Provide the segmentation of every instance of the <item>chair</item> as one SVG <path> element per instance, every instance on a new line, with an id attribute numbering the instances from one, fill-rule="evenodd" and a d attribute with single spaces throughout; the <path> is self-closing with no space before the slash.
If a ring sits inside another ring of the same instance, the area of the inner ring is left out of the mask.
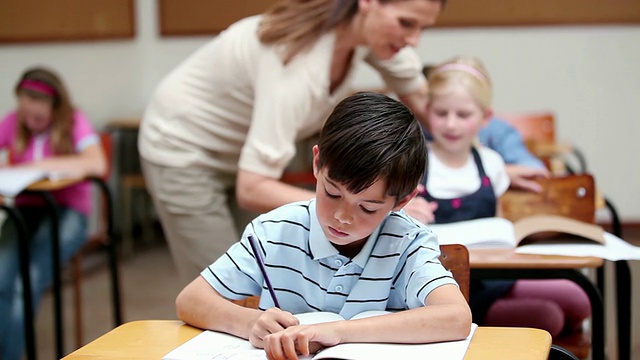
<path id="1" fill-rule="evenodd" d="M 316 180 L 313 171 L 313 161 L 312 148 L 317 142 L 319 133 L 307 137 L 296 142 L 296 151 L 295 155 L 292 159 L 282 175 L 280 180 L 283 182 L 311 190 L 315 189 Z"/>
<path id="2" fill-rule="evenodd" d="M 121 250 L 124 257 L 132 255 L 135 247 L 134 240 L 134 225 L 140 220 L 142 239 L 147 246 L 154 241 L 153 212 L 153 204 L 147 190 L 146 183 L 141 171 L 138 159 L 137 139 L 141 118 L 136 117 L 132 118 L 117 118 L 109 120 L 107 128 L 112 137 L 114 145 L 112 176 L 117 180 L 114 186 L 114 197 L 118 199 L 117 208 L 121 211 L 122 215 L 118 217 L 116 226 L 122 233 L 122 241 Z"/>
<path id="3" fill-rule="evenodd" d="M 543 187 L 540 193 L 522 190 L 510 189 L 500 198 L 500 206 L 503 217 L 513 221 L 536 214 L 561 215 L 589 223 L 595 223 L 595 212 L 596 204 L 595 200 L 596 190 L 593 177 L 587 174 L 535 179 Z"/>
<path id="4" fill-rule="evenodd" d="M 588 173 L 586 161 L 582 153 L 572 146 L 558 144 L 555 140 L 555 126 L 553 114 L 546 112 L 540 113 L 505 114 L 501 117 L 518 129 L 526 143 L 530 144 L 533 153 L 543 159 L 553 157 L 559 166 L 551 166 L 550 169 L 553 173 L 574 174 Z M 618 345 L 620 358 L 629 358 L 631 345 L 630 324 L 631 315 L 629 311 L 631 294 L 630 290 L 619 284 L 630 281 L 630 269 L 627 261 L 615 261 L 615 271 L 618 282 L 616 290 L 618 312 L 617 317 L 619 330 Z M 618 212 L 613 202 L 596 189 L 596 209 L 606 209 L 611 221 L 609 232 L 623 239 L 622 226 Z M 603 294 L 604 274 L 601 267 L 597 272 L 598 285 Z M 572 154 L 579 166 L 572 166 L 566 154 Z"/>
<path id="5" fill-rule="evenodd" d="M 82 261 L 84 256 L 101 249 L 107 249 L 108 255 L 112 287 L 112 299 L 114 322 L 115 327 L 122 323 L 121 305 L 116 246 L 113 225 L 113 203 L 109 189 L 106 183 L 111 171 L 112 159 L 112 140 L 109 133 L 100 133 L 101 145 L 107 159 L 108 169 L 105 175 L 100 178 L 89 178 L 100 190 L 98 205 L 93 207 L 97 213 L 97 229 L 89 237 L 82 249 L 72 259 L 72 269 L 74 305 L 74 318 L 76 333 L 76 348 L 83 346 L 83 323 L 82 290 Z"/>
<path id="6" fill-rule="evenodd" d="M 467 302 L 469 301 L 470 285 L 470 271 L 469 254 L 467 248 L 463 245 L 457 244 L 440 245 L 441 254 L 439 259 L 444 267 L 451 272 Z"/>
<path id="7" fill-rule="evenodd" d="M 122 174 L 120 181 L 120 185 L 122 204 L 122 208 L 123 248 L 122 248 L 124 256 L 129 256 L 133 254 L 134 250 L 133 222 L 134 216 L 132 211 L 135 204 L 134 197 L 134 193 L 138 192 L 142 197 L 141 204 L 142 212 L 141 217 L 142 233 L 144 242 L 148 244 L 152 242 L 153 234 L 152 217 L 149 210 L 153 208 L 150 196 L 148 194 L 145 179 L 141 173 Z"/>
<path id="8" fill-rule="evenodd" d="M 469 301 L 470 283 L 470 271 L 469 256 L 467 248 L 460 244 L 440 245 L 441 254 L 439 259 L 444 267 L 451 272 L 459 286 L 467 302 Z M 233 300 L 233 302 L 239 305 L 250 308 L 258 309 L 259 297 L 253 296 L 240 300 Z"/>
<path id="9" fill-rule="evenodd" d="M 568 350 L 562 347 L 555 344 L 552 344 L 549 355 L 548 360 L 580 360 L 575 355 Z"/>
<path id="10" fill-rule="evenodd" d="M 569 162 L 569 156 L 573 156 L 579 164 L 578 172 L 586 172 L 587 167 L 584 155 L 574 146 L 570 144 L 558 142 L 556 138 L 555 127 L 555 117 L 553 113 L 546 111 L 540 112 L 510 113 L 497 115 L 498 117 L 513 126 L 521 135 L 525 144 L 531 153 L 541 159 L 549 169 L 553 173 L 557 175 L 566 173 Z"/>
<path id="11" fill-rule="evenodd" d="M 556 140 L 555 127 L 555 115 L 547 110 L 540 112 L 508 113 L 497 115 L 500 119 L 504 120 L 518 130 L 528 148 L 533 154 L 541 159 L 552 173 L 557 176 L 572 174 L 588 173 L 587 165 L 585 157 L 576 147 L 566 143 L 560 143 Z M 617 209 L 611 201 L 601 194 L 599 189 L 596 193 L 596 209 L 607 209 L 611 219 L 611 233 L 622 238 L 622 228 Z M 571 165 L 577 161 L 577 166 Z"/>
<path id="12" fill-rule="evenodd" d="M 500 199 L 502 216 L 512 221 L 516 221 L 521 218 L 537 214 L 558 215 L 564 216 L 588 223 L 595 223 L 595 203 L 596 189 L 593 177 L 588 174 L 581 174 L 535 180 L 542 186 L 542 191 L 538 193 L 528 191 L 509 189 Z M 577 332 L 559 337 L 553 340 L 555 344 L 564 347 L 580 358 L 587 358 L 591 345 L 590 336 L 584 331 Z"/>

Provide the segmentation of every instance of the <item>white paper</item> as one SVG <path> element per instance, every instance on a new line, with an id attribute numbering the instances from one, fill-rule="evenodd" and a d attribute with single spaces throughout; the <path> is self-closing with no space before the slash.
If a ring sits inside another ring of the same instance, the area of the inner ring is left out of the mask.
<path id="1" fill-rule="evenodd" d="M 549 242 L 534 244 L 523 245 L 515 249 L 517 253 L 526 254 L 557 255 L 572 256 L 588 256 L 597 257 L 611 261 L 624 260 L 640 260 L 640 247 L 634 246 L 612 234 L 605 232 L 604 236 L 606 245 L 591 243 L 551 243 Z"/>
<path id="2" fill-rule="evenodd" d="M 477 328 L 477 324 L 472 324 L 471 331 L 468 337 L 464 340 L 424 344 L 398 344 L 364 343 L 352 343 L 342 344 L 322 350 L 313 358 L 314 360 L 327 359 L 373 360 L 404 359 L 454 360 L 463 359 L 469 346 L 474 333 Z"/>
<path id="3" fill-rule="evenodd" d="M 210 331 L 203 331 L 203 332 L 164 356 L 162 360 L 253 360 L 263 360 L 267 359 L 264 350 L 253 347 L 247 340 L 230 335 L 222 333 Z"/>
<path id="4" fill-rule="evenodd" d="M 40 169 L 28 168 L 0 168 L 0 195 L 8 197 L 15 197 L 26 188 L 33 183 L 46 177 L 46 171 Z"/>
<path id="5" fill-rule="evenodd" d="M 437 235 L 439 245 L 452 244 L 462 244 L 469 248 L 511 248 L 515 247 L 515 236 L 513 224 L 507 219 L 496 217 L 491 217 L 444 224 L 431 224 L 427 226 Z"/>
<path id="6" fill-rule="evenodd" d="M 403 359 L 414 359 L 423 358 L 427 353 L 430 360 L 463 360 L 477 326 L 472 323 L 471 332 L 465 340 L 425 344 L 358 343 L 342 344 L 325 349 L 312 357 L 300 357 L 301 360 L 337 359 L 372 360 L 385 360 L 399 357 Z M 205 331 L 165 355 L 162 360 L 267 360 L 264 350 L 253 347 L 247 340 L 226 334 L 212 331 Z M 308 314 L 303 314 L 303 320 L 321 322 L 328 320 L 319 318 Z M 340 319 L 340 316 L 332 317 L 329 321 Z"/>

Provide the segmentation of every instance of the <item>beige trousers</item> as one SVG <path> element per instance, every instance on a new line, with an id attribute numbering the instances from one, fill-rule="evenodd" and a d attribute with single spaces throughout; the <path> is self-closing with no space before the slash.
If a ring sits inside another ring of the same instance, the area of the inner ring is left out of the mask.
<path id="1" fill-rule="evenodd" d="M 195 279 L 201 271 L 226 252 L 229 247 L 238 240 L 244 228 L 257 214 L 238 208 L 235 196 L 235 176 L 227 174 L 217 174 L 210 169 L 194 168 L 177 168 L 158 166 L 141 158 L 142 167 L 148 189 L 161 222 L 165 237 L 181 281 L 185 285 Z"/>

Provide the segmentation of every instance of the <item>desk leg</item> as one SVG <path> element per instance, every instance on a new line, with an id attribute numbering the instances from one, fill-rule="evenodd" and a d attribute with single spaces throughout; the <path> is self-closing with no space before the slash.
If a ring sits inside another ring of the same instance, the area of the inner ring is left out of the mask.
<path id="1" fill-rule="evenodd" d="M 63 320 L 62 297 L 61 269 L 60 258 L 60 231 L 59 227 L 60 216 L 58 207 L 52 195 L 47 192 L 35 192 L 45 200 L 49 213 L 52 217 L 51 221 L 52 231 L 52 255 L 54 302 L 55 324 L 57 358 L 61 359 L 64 355 L 64 335 Z"/>
<path id="2" fill-rule="evenodd" d="M 103 199 L 106 201 L 107 213 L 108 252 L 109 258 L 110 272 L 112 291 L 112 298 L 114 321 L 114 328 L 122 324 L 122 313 L 117 258 L 117 245 L 114 228 L 114 220 L 113 199 L 110 191 L 106 183 L 102 179 L 93 177 L 89 179 L 96 183 L 103 195 Z"/>
<path id="3" fill-rule="evenodd" d="M 631 357 L 631 317 L 632 313 L 631 288 L 632 286 L 630 269 L 626 260 L 615 261 L 615 268 L 616 280 L 615 284 L 616 288 L 617 315 L 618 331 L 618 359 L 623 360 L 629 360 Z"/>
<path id="4" fill-rule="evenodd" d="M 595 285 L 583 274 L 579 270 L 573 269 L 483 269 L 471 268 L 471 275 L 472 279 L 490 280 L 493 279 L 510 279 L 514 280 L 523 279 L 567 279 L 576 283 L 585 290 L 590 300 L 592 308 L 591 330 L 592 340 L 592 360 L 605 360 L 605 354 L 604 315 L 604 307 L 601 293 Z"/>
<path id="5" fill-rule="evenodd" d="M 24 326 L 26 347 L 27 359 L 32 360 L 36 360 L 35 332 L 34 321 L 34 313 L 31 289 L 29 258 L 29 239 L 26 224 L 20 213 L 13 207 L 0 204 L 0 208 L 4 209 L 8 215 L 9 219 L 14 222 L 18 235 L 18 242 L 20 262 L 20 269 L 22 281 L 23 293 L 24 319 Z"/>

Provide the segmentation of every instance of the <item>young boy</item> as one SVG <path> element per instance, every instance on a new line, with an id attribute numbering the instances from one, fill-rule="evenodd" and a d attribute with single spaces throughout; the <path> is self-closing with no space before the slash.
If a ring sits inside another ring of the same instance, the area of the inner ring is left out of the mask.
<path id="1" fill-rule="evenodd" d="M 229 333 L 247 339 L 256 347 L 264 348 L 269 359 L 297 359 L 299 354 L 306 355 L 322 347 L 348 342 L 378 342 L 421 343 L 463 339 L 469 334 L 471 323 L 470 311 L 452 276 L 439 262 L 439 247 L 435 234 L 400 210 L 416 193 L 416 187 L 425 167 L 427 150 L 420 127 L 413 114 L 402 104 L 386 96 L 372 93 L 357 93 L 339 103 L 325 123 L 317 145 L 313 147 L 316 199 L 286 205 L 258 217 L 248 225 L 241 239 L 181 292 L 176 301 L 178 317 L 187 323 L 202 328 Z M 390 310 L 399 312 L 362 319 L 301 326 L 294 314 L 315 311 L 337 312 L 346 319 L 366 310 Z M 269 278 L 280 306 L 275 307 L 248 241 L 249 234 L 258 240 Z M 260 295 L 259 310 L 241 307 L 227 300 L 245 298 L 253 295 Z"/>

